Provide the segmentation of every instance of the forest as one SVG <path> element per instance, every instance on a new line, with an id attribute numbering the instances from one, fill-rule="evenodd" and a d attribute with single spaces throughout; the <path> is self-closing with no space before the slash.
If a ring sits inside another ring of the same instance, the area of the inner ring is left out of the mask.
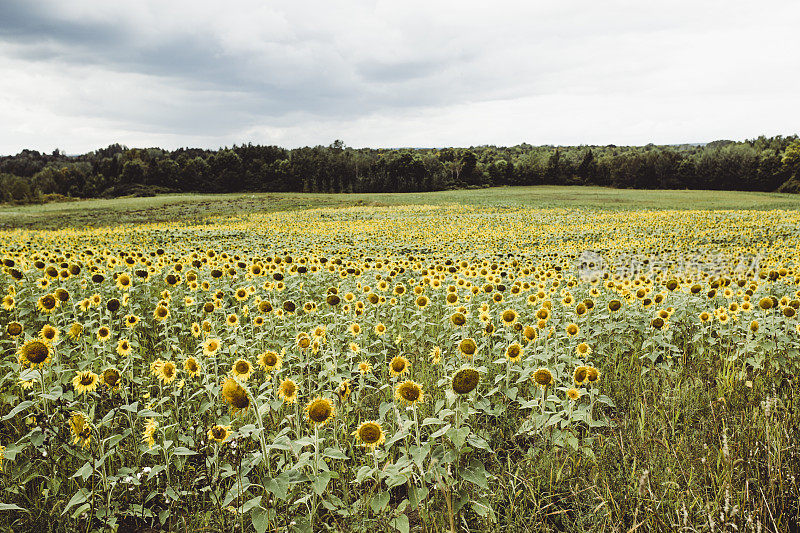
<path id="1" fill-rule="evenodd" d="M 330 145 L 289 149 L 273 146 L 246 144 L 212 150 L 185 147 L 172 151 L 159 148 L 129 148 L 118 143 L 81 155 L 66 155 L 57 149 L 49 154 L 27 149 L 13 156 L 0 156 L 0 203 L 34 203 L 66 198 L 145 196 L 168 192 L 198 192 L 215 193 L 238 192 L 411 192 L 510 185 L 591 185 L 644 189 L 689 189 L 800 192 L 800 138 L 795 135 L 757 138 L 740 142 L 723 140 L 702 144 L 627 146 L 533 146 L 525 143 L 511 147 L 479 146 L 464 148 L 373 149 L 348 147 L 339 139 Z"/>

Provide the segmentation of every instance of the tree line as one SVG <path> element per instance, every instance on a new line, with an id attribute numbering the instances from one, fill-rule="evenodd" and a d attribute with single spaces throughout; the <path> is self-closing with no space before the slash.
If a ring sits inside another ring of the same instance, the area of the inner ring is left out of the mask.
<path id="1" fill-rule="evenodd" d="M 0 201 L 21 203 L 43 201 L 59 197 L 116 197 L 124 195 L 149 195 L 169 191 L 215 193 L 249 191 L 344 192 L 411 192 L 508 185 L 596 185 L 623 188 L 670 189 L 702 189 L 800 192 L 800 139 L 796 136 L 761 137 L 741 142 L 722 140 L 706 144 L 625 146 L 533 146 L 526 143 L 510 147 L 485 146 L 435 149 L 379 149 L 346 147 L 341 140 L 329 145 L 294 149 L 248 144 L 215 150 L 183 148 L 172 151 L 156 148 L 130 148 L 116 144 L 81 155 L 66 155 L 55 149 L 50 155 L 27 149 L 13 156 L 0 156 Z"/>

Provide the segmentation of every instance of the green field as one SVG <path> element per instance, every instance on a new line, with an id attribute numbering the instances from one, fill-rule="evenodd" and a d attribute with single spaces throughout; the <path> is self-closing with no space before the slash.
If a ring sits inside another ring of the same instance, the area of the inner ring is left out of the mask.
<path id="1" fill-rule="evenodd" d="M 434 205 L 451 204 L 505 207 L 597 209 L 707 209 L 711 210 L 754 209 L 800 209 L 800 195 L 755 192 L 674 190 L 624 190 L 599 187 L 530 186 L 430 192 L 426 193 L 344 194 L 289 193 L 225 194 L 174 194 L 145 198 L 94 199 L 36 205 L 0 207 L 0 228 L 23 228 L 96 227 L 128 223 L 201 221 L 211 216 L 225 216 L 324 207 L 339 207 L 363 205 Z"/>
<path id="2" fill-rule="evenodd" d="M 436 533 L 562 531 L 796 532 L 800 526 L 800 409 L 800 197 L 763 193 L 619 190 L 591 187 L 520 187 L 410 194 L 281 194 L 173 195 L 0 208 L 0 509 L 0 531 L 360 532 Z"/>

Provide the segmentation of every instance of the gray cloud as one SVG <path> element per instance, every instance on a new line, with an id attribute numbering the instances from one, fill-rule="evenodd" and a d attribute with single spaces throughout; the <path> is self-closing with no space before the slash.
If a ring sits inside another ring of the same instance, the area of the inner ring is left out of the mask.
<path id="1" fill-rule="evenodd" d="M 757 10 L 744 1 L 699 4 L 685 0 L 656 3 L 612 0 L 601 5 L 585 0 L 555 4 L 503 2 L 490 6 L 460 2 L 301 2 L 283 5 L 244 0 L 224 3 L 142 1 L 126 4 L 81 0 L 71 2 L 7 0 L 0 4 L 0 95 L 0 122 L 12 125 L 0 133 L 0 153 L 55 144 L 75 152 L 114 142 L 172 146 L 199 143 L 208 146 L 238 142 L 278 142 L 290 146 L 330 142 L 336 136 L 356 145 L 440 145 L 523 142 L 621 142 L 678 142 L 732 136 L 731 127 L 747 136 L 779 133 L 799 118 L 796 105 L 781 116 L 765 112 L 764 99 L 778 106 L 790 104 L 800 90 L 799 59 L 790 53 L 800 42 L 790 21 L 800 10 L 791 0 L 769 0 Z M 720 104 L 745 108 L 746 124 L 733 123 Z"/>

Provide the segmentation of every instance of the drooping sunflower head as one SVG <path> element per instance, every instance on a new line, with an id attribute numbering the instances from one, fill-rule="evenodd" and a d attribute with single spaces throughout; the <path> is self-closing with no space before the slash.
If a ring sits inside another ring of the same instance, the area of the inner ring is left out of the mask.
<path id="1" fill-rule="evenodd" d="M 398 355 L 393 358 L 390 362 L 390 374 L 393 376 L 398 376 L 403 374 L 409 371 L 411 363 L 404 356 Z"/>
<path id="2" fill-rule="evenodd" d="M 587 369 L 587 381 L 591 384 L 595 384 L 598 380 L 599 382 L 600 374 L 599 370 L 593 367 L 589 366 Z"/>
<path id="3" fill-rule="evenodd" d="M 454 326 L 458 327 L 462 326 L 466 324 L 466 316 L 462 313 L 457 311 L 450 316 L 450 321 Z"/>
<path id="4" fill-rule="evenodd" d="M 346 402 L 349 398 L 352 392 L 352 388 L 349 380 L 344 380 L 339 385 L 336 390 L 337 397 L 339 398 L 340 402 Z"/>
<path id="5" fill-rule="evenodd" d="M 758 307 L 765 311 L 771 309 L 773 306 L 773 302 L 772 298 L 768 297 L 764 297 L 759 300 L 759 301 Z"/>
<path id="6" fill-rule="evenodd" d="M 458 346 L 460 352 L 462 356 L 471 359 L 475 354 L 477 350 L 477 345 L 475 341 L 471 338 L 466 338 L 461 340 Z"/>
<path id="7" fill-rule="evenodd" d="M 476 388 L 480 380 L 480 376 L 477 370 L 473 368 L 464 368 L 457 371 L 452 378 L 452 390 L 458 394 L 463 395 L 469 394 Z"/>
<path id="8" fill-rule="evenodd" d="M 523 350 L 522 346 L 518 343 L 514 343 L 509 345 L 505 352 L 506 358 L 510 361 L 515 362 L 519 362 L 523 354 Z"/>
<path id="9" fill-rule="evenodd" d="M 413 405 L 419 402 L 424 402 L 424 393 L 421 385 L 411 380 L 407 380 L 398 384 L 395 389 L 395 397 L 399 403 Z"/>
<path id="10" fill-rule="evenodd" d="M 235 361 L 232 366 L 230 371 L 231 375 L 235 377 L 241 381 L 247 381 L 252 373 L 253 369 L 252 364 L 248 360 L 239 358 Z"/>
<path id="11" fill-rule="evenodd" d="M 579 332 L 579 328 L 576 324 L 572 323 L 569 323 L 566 328 L 566 332 L 571 336 L 576 336 Z"/>
<path id="12" fill-rule="evenodd" d="M 208 430 L 207 434 L 210 441 L 215 441 L 219 443 L 224 443 L 230 436 L 230 426 L 215 425 Z"/>
<path id="13" fill-rule="evenodd" d="M 324 426 L 335 414 L 335 410 L 332 402 L 326 398 L 322 397 L 318 397 L 308 403 L 305 409 L 308 422 L 312 425 L 317 426 Z"/>
<path id="14" fill-rule="evenodd" d="M 526 326 L 523 330 L 523 335 L 528 341 L 532 341 L 536 339 L 537 335 L 537 329 L 531 326 Z"/>
<path id="15" fill-rule="evenodd" d="M 91 426 L 87 416 L 80 412 L 75 411 L 71 413 L 69 421 L 71 431 L 73 435 L 73 444 L 80 444 L 84 447 L 89 447 L 91 436 Z"/>
<path id="16" fill-rule="evenodd" d="M 83 325 L 78 322 L 74 322 L 70 327 L 68 331 L 68 335 L 71 339 L 76 340 L 82 335 L 84 329 Z"/>
<path id="17" fill-rule="evenodd" d="M 78 394 L 83 394 L 94 391 L 96 389 L 99 382 L 99 376 L 90 370 L 78 372 L 72 381 L 73 387 Z"/>
<path id="18" fill-rule="evenodd" d="M 258 363 L 265 371 L 270 372 L 276 370 L 281 367 L 282 361 L 281 356 L 277 353 L 273 351 L 265 351 L 258 356 Z"/>
<path id="19" fill-rule="evenodd" d="M 193 357 L 189 357 L 184 361 L 183 366 L 184 371 L 187 375 L 192 376 L 196 376 L 200 371 L 200 365 L 198 361 Z"/>
<path id="20" fill-rule="evenodd" d="M 364 421 L 352 435 L 356 435 L 356 439 L 362 446 L 373 449 L 385 442 L 385 435 L 380 423 L 377 421 Z"/>
<path id="21" fill-rule="evenodd" d="M 278 390 L 278 394 L 281 399 L 286 403 L 292 404 L 296 402 L 298 390 L 296 385 L 294 381 L 290 379 L 284 379 L 281 383 Z"/>
<path id="22" fill-rule="evenodd" d="M 223 382 L 222 391 L 222 395 L 225 402 L 229 404 L 232 413 L 237 413 L 248 409 L 250 405 L 250 398 L 246 390 L 234 379 L 230 377 Z"/>
<path id="23" fill-rule="evenodd" d="M 749 328 L 751 332 L 755 333 L 756 332 L 759 330 L 759 322 L 755 320 L 753 320 L 750 324 Z"/>
<path id="24" fill-rule="evenodd" d="M 18 358 L 21 365 L 34 367 L 37 366 L 41 367 L 50 360 L 51 353 L 51 349 L 48 343 L 44 341 L 36 339 L 32 339 L 24 343 L 18 350 Z"/>
<path id="25" fill-rule="evenodd" d="M 541 387 L 547 387 L 553 383 L 553 378 L 552 374 L 548 369 L 544 368 L 540 368 L 534 372 L 533 377 L 534 382 Z"/>
<path id="26" fill-rule="evenodd" d="M 575 384 L 579 386 L 587 381 L 588 366 L 579 366 L 575 368 L 573 375 L 573 380 Z"/>

